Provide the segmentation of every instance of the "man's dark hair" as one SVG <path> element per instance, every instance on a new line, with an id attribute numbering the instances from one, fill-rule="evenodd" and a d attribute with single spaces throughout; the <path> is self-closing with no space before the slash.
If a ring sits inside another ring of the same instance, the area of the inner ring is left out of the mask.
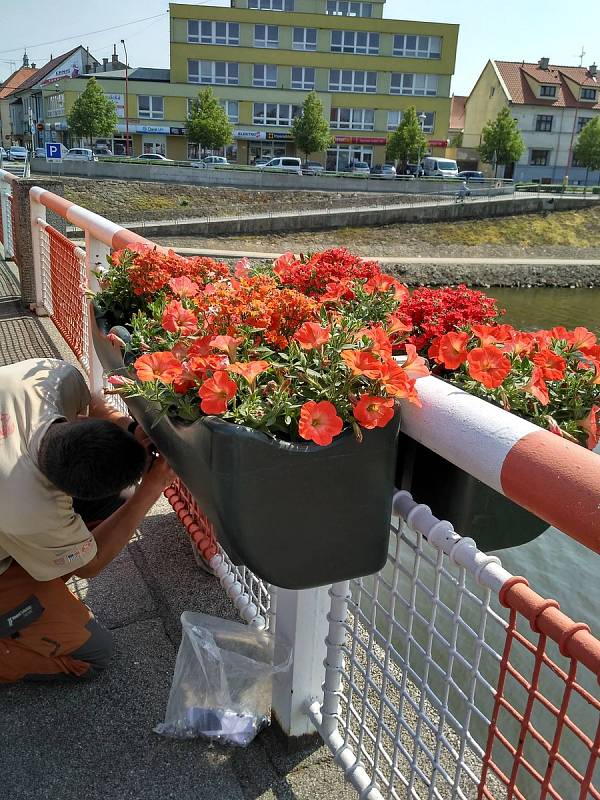
<path id="1" fill-rule="evenodd" d="M 86 500 L 105 498 L 117 494 L 127 487 L 133 485 L 142 475 L 147 459 L 147 450 L 132 434 L 114 422 L 98 419 L 89 418 L 72 422 L 63 422 L 52 424 L 42 440 L 39 455 L 39 467 L 43 474 L 58 488 L 70 496 Z"/>

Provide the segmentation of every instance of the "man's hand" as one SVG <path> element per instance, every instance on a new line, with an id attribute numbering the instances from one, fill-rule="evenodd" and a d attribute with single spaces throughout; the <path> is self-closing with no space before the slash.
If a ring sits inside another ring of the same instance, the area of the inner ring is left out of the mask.
<path id="1" fill-rule="evenodd" d="M 149 496 L 154 496 L 154 498 L 158 498 L 164 490 L 175 480 L 176 476 L 166 460 L 160 453 L 152 462 L 143 477 L 139 486 L 139 491 L 147 492 Z"/>

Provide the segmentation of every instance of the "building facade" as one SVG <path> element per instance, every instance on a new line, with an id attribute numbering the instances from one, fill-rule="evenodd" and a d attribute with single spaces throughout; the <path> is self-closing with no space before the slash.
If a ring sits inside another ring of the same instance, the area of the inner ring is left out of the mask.
<path id="1" fill-rule="evenodd" d="M 517 180 L 544 183 L 561 182 L 566 175 L 573 184 L 583 184 L 586 179 L 586 169 L 578 164 L 574 156 L 574 150 L 579 134 L 587 122 L 600 115 L 600 80 L 595 63 L 588 67 L 568 67 L 551 65 L 546 57 L 536 63 L 495 61 L 488 62 L 466 102 L 462 148 L 458 149 L 458 157 L 464 161 L 478 158 L 477 152 L 483 127 L 488 120 L 494 119 L 503 107 L 508 106 L 517 122 L 525 143 L 525 150 L 518 163 L 508 166 L 504 174 Z M 598 172 L 587 175 L 589 183 L 599 183 L 600 176 Z"/>
<path id="2" fill-rule="evenodd" d="M 454 70 L 458 29 L 456 25 L 383 19 L 384 0 L 349 2 L 345 0 L 232 0 L 231 8 L 184 4 L 171 4 L 171 83 L 183 89 L 176 112 L 182 120 L 187 116 L 188 105 L 202 88 L 210 85 L 225 106 L 234 128 L 234 141 L 228 155 L 245 165 L 261 156 L 296 155 L 290 129 L 308 91 L 317 90 L 335 142 L 327 153 L 313 155 L 332 169 L 341 168 L 353 159 L 374 163 L 384 161 L 388 133 L 398 127 L 404 109 L 412 105 L 425 114 L 424 129 L 433 152 L 445 152 L 450 111 L 450 81 Z M 186 155 L 195 156 L 192 147 Z"/>

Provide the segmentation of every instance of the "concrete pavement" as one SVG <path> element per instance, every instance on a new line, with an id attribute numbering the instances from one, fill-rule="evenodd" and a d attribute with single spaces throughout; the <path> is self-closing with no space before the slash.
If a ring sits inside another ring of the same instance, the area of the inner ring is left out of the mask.
<path id="1" fill-rule="evenodd" d="M 183 800 L 353 800 L 357 795 L 346 785 L 330 754 L 318 739 L 292 754 L 274 728 L 263 732 L 246 750 L 209 745 L 201 740 L 176 742 L 158 737 L 151 729 L 163 719 L 180 636 L 180 613 L 190 609 L 236 620 L 235 610 L 215 579 L 197 569 L 188 538 L 165 499 L 154 506 L 140 530 L 116 560 L 96 579 L 71 581 L 71 589 L 90 605 L 100 620 L 113 631 L 117 650 L 111 667 L 97 680 L 81 684 L 53 687 L 30 685 L 0 686 L 1 797 L 14 800 Z M 0 260 L 0 364 L 37 356 L 65 357 L 72 360 L 49 320 L 41 320 L 20 308 L 15 271 Z"/>

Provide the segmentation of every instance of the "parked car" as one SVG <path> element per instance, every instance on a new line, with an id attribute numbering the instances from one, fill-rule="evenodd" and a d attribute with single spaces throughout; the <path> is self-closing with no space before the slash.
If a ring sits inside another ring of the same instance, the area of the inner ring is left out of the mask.
<path id="1" fill-rule="evenodd" d="M 370 173 L 370 167 L 368 163 L 363 161 L 351 161 L 344 165 L 341 170 L 343 172 L 349 172 L 368 176 Z"/>
<path id="2" fill-rule="evenodd" d="M 284 171 L 301 175 L 302 174 L 301 161 L 299 158 L 289 157 L 276 157 L 261 165 L 256 164 L 261 169 L 269 171 L 274 170 Z"/>
<path id="3" fill-rule="evenodd" d="M 325 167 L 321 163 L 313 161 L 305 161 L 302 166 L 302 170 L 304 174 L 313 175 L 319 175 L 325 173 Z"/>
<path id="4" fill-rule="evenodd" d="M 137 157 L 138 160 L 149 161 L 171 162 L 174 160 L 168 158 L 161 154 L 157 153 L 144 153 Z"/>
<path id="5" fill-rule="evenodd" d="M 192 161 L 190 162 L 193 167 L 200 168 L 213 168 L 217 166 L 229 166 L 230 163 L 226 157 L 221 156 L 217 156 L 211 155 L 197 161 Z"/>
<path id="6" fill-rule="evenodd" d="M 26 161 L 28 157 L 28 151 L 26 147 L 20 146 L 11 146 L 8 151 L 8 160 L 15 161 Z"/>
<path id="7" fill-rule="evenodd" d="M 483 182 L 486 178 L 484 173 L 481 171 L 466 170 L 468 171 L 462 171 L 458 173 L 457 177 L 467 181 L 468 182 Z"/>
<path id="8" fill-rule="evenodd" d="M 36 147 L 33 154 L 33 158 L 46 158 L 46 152 L 45 147 Z"/>
<path id="9" fill-rule="evenodd" d="M 8 155 L 7 151 L 1 146 L 0 147 L 0 159 L 5 160 L 7 159 Z"/>
<path id="10" fill-rule="evenodd" d="M 103 156 L 109 156 L 109 157 L 114 155 L 112 150 L 108 146 L 104 144 L 98 144 L 93 147 L 93 151 L 94 155 Z"/>
<path id="11" fill-rule="evenodd" d="M 253 166 L 257 166 L 258 167 L 263 166 L 268 163 L 271 159 L 271 157 L 264 156 L 260 156 L 260 157 L 255 158 L 253 162 L 252 163 Z"/>
<path id="12" fill-rule="evenodd" d="M 458 176 L 458 166 L 456 160 L 434 157 L 424 157 L 422 164 L 426 176 L 433 177 L 443 177 L 445 178 Z"/>
<path id="13" fill-rule="evenodd" d="M 396 167 L 392 164 L 385 163 L 383 164 L 377 164 L 371 168 L 370 174 L 377 177 L 387 179 L 396 179 Z"/>
<path id="14" fill-rule="evenodd" d="M 407 163 L 403 174 L 409 175 L 415 178 L 423 177 L 425 173 L 422 164 L 417 164 Z"/>
<path id="15" fill-rule="evenodd" d="M 98 159 L 90 148 L 70 148 L 63 156 L 63 161 L 98 161 Z"/>

